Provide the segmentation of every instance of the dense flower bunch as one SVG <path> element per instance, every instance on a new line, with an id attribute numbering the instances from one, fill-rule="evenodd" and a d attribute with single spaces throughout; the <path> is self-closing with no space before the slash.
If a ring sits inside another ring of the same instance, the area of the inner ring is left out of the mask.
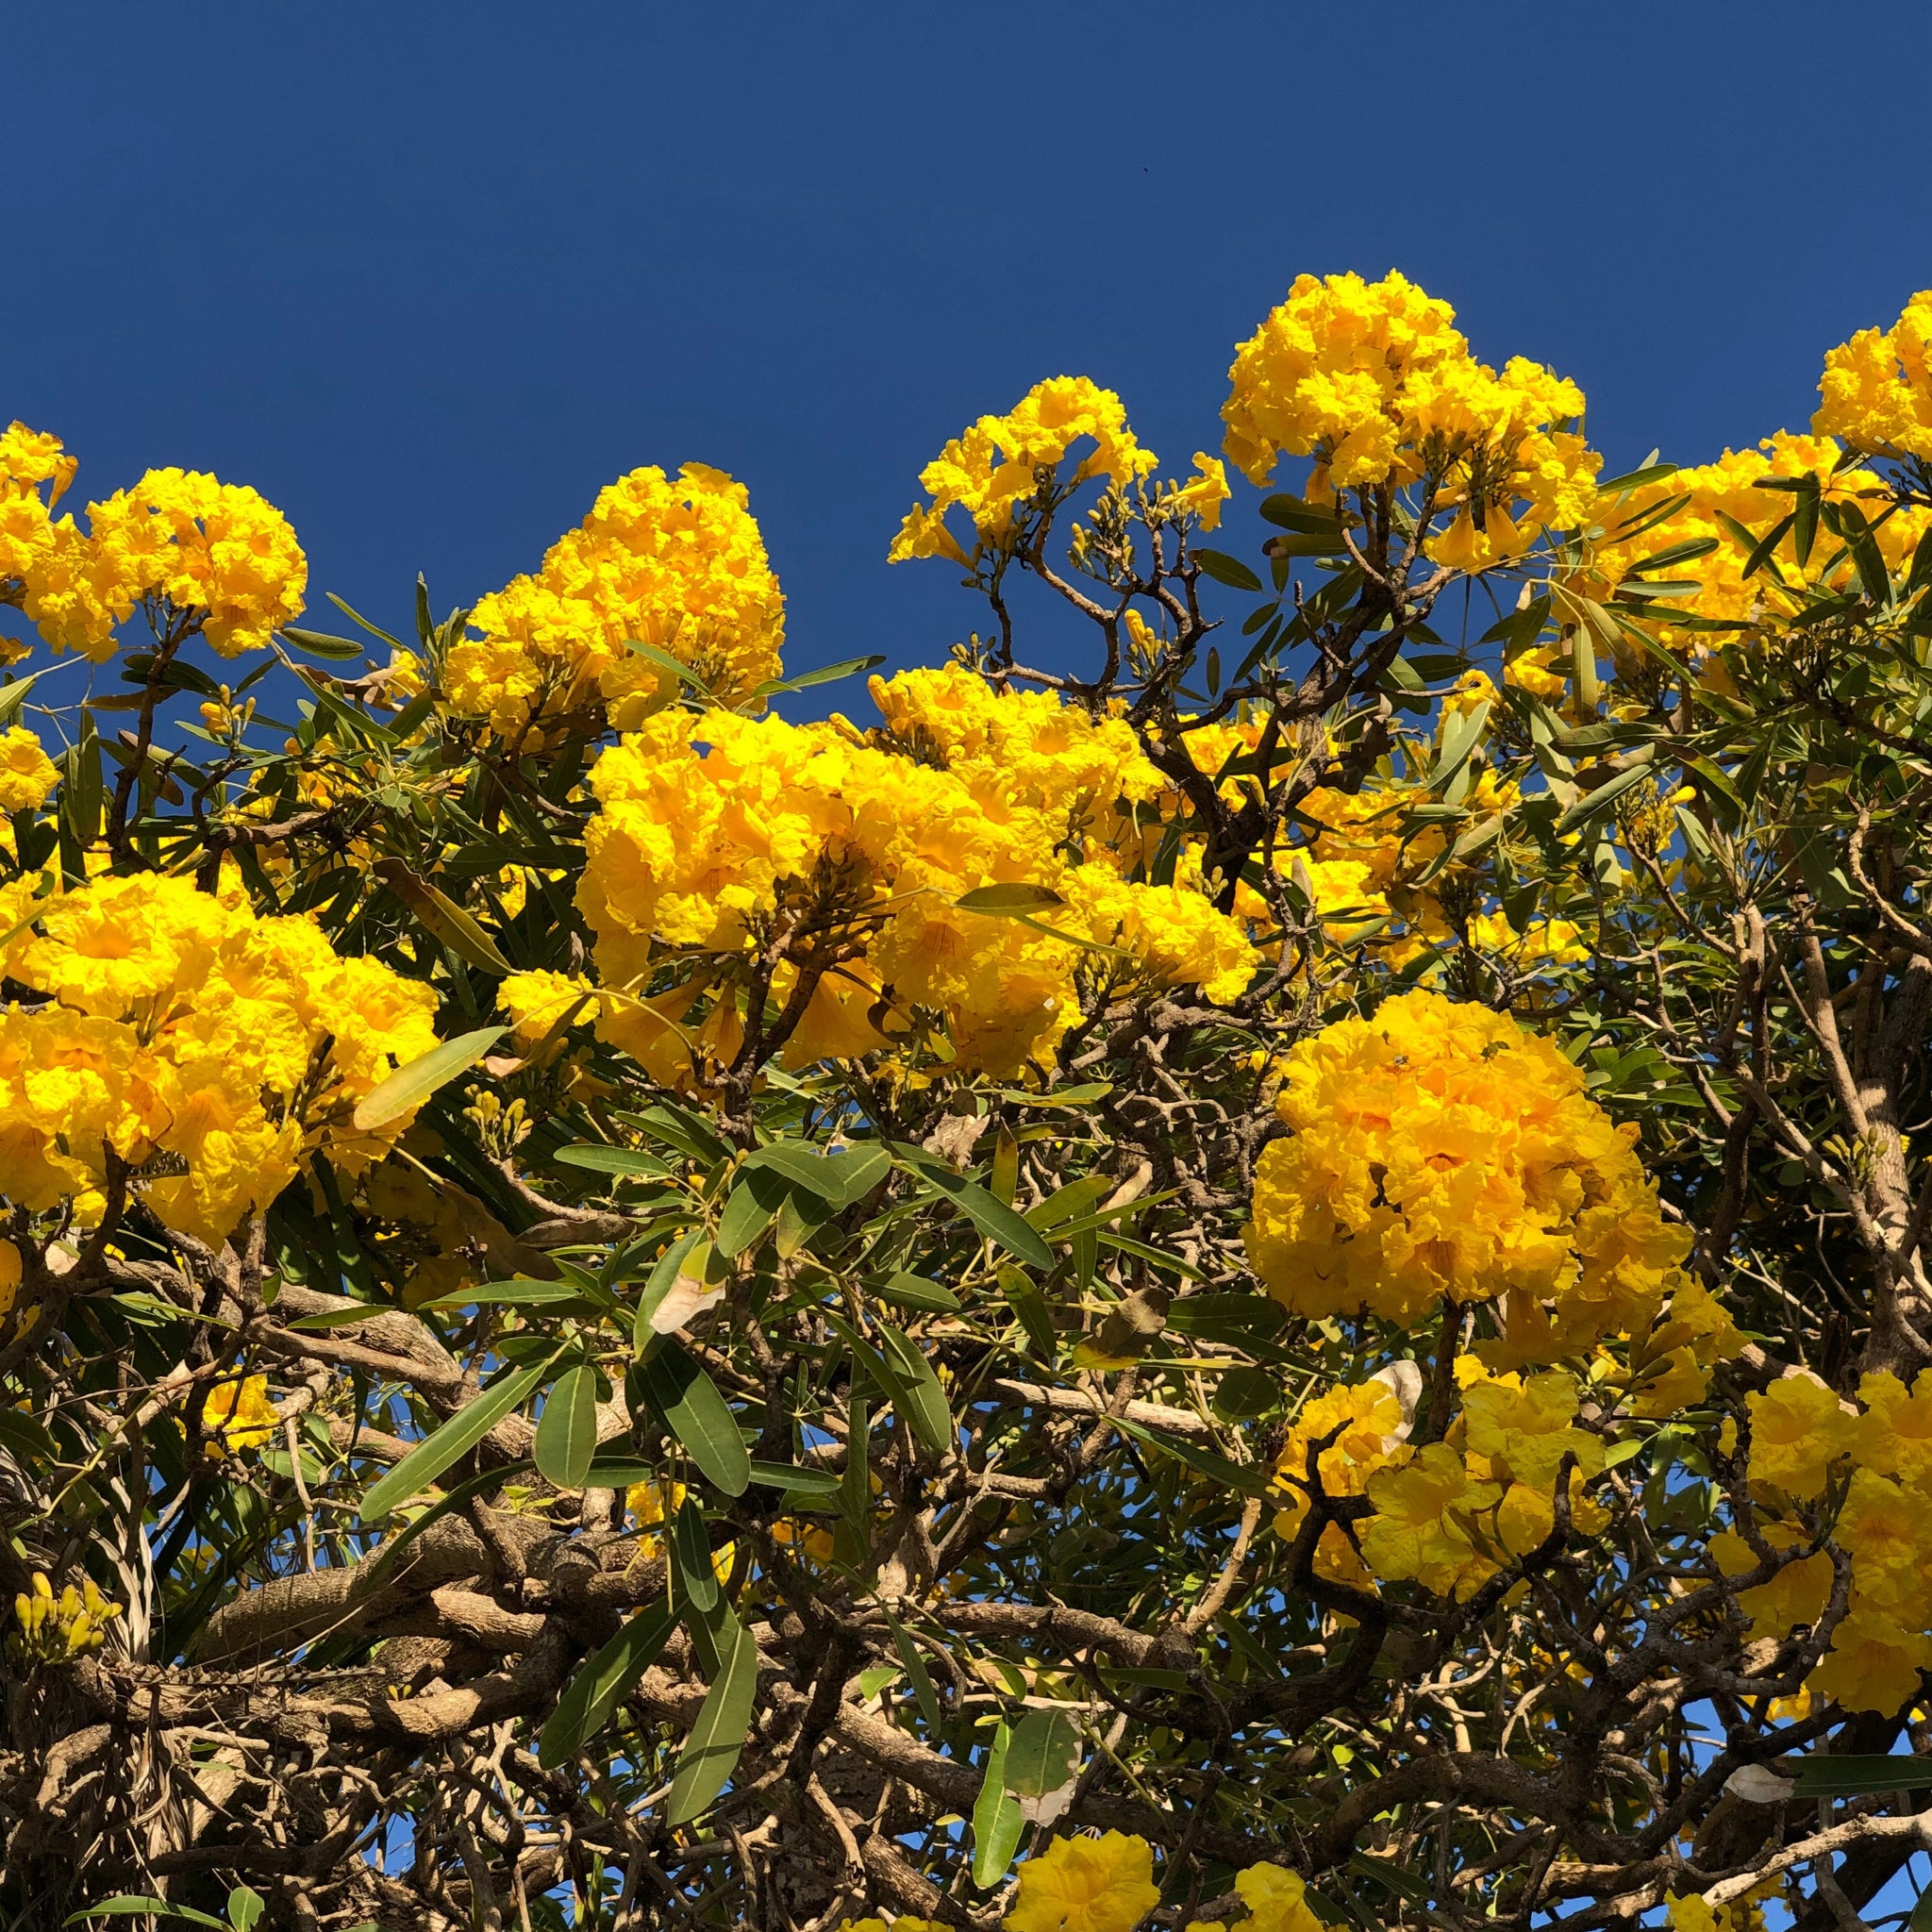
<path id="1" fill-rule="evenodd" d="M 250 487 L 223 484 L 210 475 L 174 469 L 150 470 L 133 489 L 89 506 L 90 533 L 51 512 L 76 470 L 58 441 L 16 422 L 0 438 L 0 600 L 22 608 L 48 641 L 105 662 L 116 650 L 112 626 L 144 605 L 163 636 L 198 632 L 224 657 L 266 646 L 271 632 L 300 615 L 307 583 L 307 562 L 285 516 Z"/>
<path id="2" fill-rule="evenodd" d="M 1246 1240 L 1251 1263 L 1272 1293 L 1297 1312 L 1314 1317 L 1368 1310 L 1404 1327 L 1427 1319 L 1443 1302 L 1497 1303 L 1502 1346 L 1517 1360 L 1546 1361 L 1649 1324 L 1680 1282 L 1689 1234 L 1665 1223 L 1632 1144 L 1636 1128 L 1620 1128 L 1585 1095 L 1583 1075 L 1555 1046 L 1502 1015 L 1419 990 L 1386 1000 L 1372 1019 L 1342 1019 L 1297 1045 L 1288 1057 L 1276 1112 L 1291 1133 L 1263 1150 Z"/>
<path id="3" fill-rule="evenodd" d="M 78 1587 L 70 1583 L 57 1594 L 45 1572 L 34 1571 L 29 1591 L 15 1594 L 13 1625 L 7 1640 L 9 1658 L 17 1669 L 26 1670 L 44 1662 L 61 1662 L 103 1649 L 108 1625 L 123 1614 L 123 1606 L 107 1598 L 91 1577 Z"/>
<path id="4" fill-rule="evenodd" d="M 137 874 L 37 900 L 16 889 L 7 899 L 7 977 L 47 997 L 0 1010 L 0 1194 L 18 1208 L 39 1212 L 71 1198 L 82 1222 L 99 1218 L 113 1166 L 135 1172 L 148 1207 L 166 1225 L 217 1245 L 246 1211 L 270 1203 L 317 1147 L 349 1167 L 381 1153 L 402 1124 L 358 1133 L 351 1119 L 356 1104 L 392 1069 L 434 1045 L 433 995 L 373 958 L 338 958 L 314 924 L 299 917 L 258 918 L 244 906 L 196 891 L 189 881 Z"/>
<path id="5" fill-rule="evenodd" d="M 1821 383 L 1822 405 L 1811 420 L 1814 435 L 1838 438 L 1858 451 L 1878 455 L 1932 459 L 1932 290 L 1914 293 L 1892 329 L 1860 329 L 1848 342 L 1828 352 Z"/>
<path id="6" fill-rule="evenodd" d="M 223 484 L 209 475 L 169 468 L 148 472 L 133 489 L 89 507 L 92 576 L 96 593 L 114 622 L 125 620 L 140 604 L 158 605 L 161 630 L 180 625 L 199 632 L 225 658 L 267 645 L 271 632 L 300 615 L 307 583 L 307 562 L 285 516 L 248 486 Z M 101 633 L 83 648 L 98 662 L 113 654 L 112 637 Z"/>
<path id="7" fill-rule="evenodd" d="M 0 601 L 22 608 L 50 643 L 83 649 L 107 631 L 111 621 L 92 584 L 88 541 L 69 515 L 56 519 L 51 511 L 73 480 L 78 464 L 56 437 L 32 430 L 16 420 L 0 436 Z M 12 640 L 0 641 L 0 655 L 9 663 L 24 654 Z"/>
<path id="8" fill-rule="evenodd" d="M 1754 1634 L 1784 1638 L 1796 1626 L 1817 1624 L 1833 1594 L 1834 1570 L 1822 1532 L 1852 1557 L 1851 1591 L 1846 1612 L 1833 1630 L 1831 1647 L 1806 1684 L 1812 1697 L 1836 1699 L 1848 1708 L 1890 1711 L 1917 1690 L 1920 1671 L 1932 1665 L 1932 1371 L 1923 1371 L 1909 1389 L 1890 1373 L 1867 1374 L 1859 1385 L 1857 1406 L 1843 1402 L 1814 1374 L 1791 1374 L 1748 1400 L 1751 1428 L 1748 1474 L 1757 1521 L 1718 1532 L 1711 1554 L 1726 1575 L 1755 1572 L 1768 1547 L 1780 1566 L 1770 1580 L 1740 1592 Z"/>
<path id="9" fill-rule="evenodd" d="M 1757 445 L 1619 493 L 1599 506 L 1595 536 L 1573 587 L 1591 596 L 1607 598 L 1626 584 L 1642 584 L 1646 559 L 1674 553 L 1662 573 L 1674 587 L 1657 613 L 1627 617 L 1657 643 L 1693 659 L 1703 659 L 1727 634 L 1774 632 L 1803 609 L 1806 591 L 1841 591 L 1857 583 L 1857 564 L 1847 542 L 1827 528 L 1805 539 L 1797 527 L 1793 484 L 1803 479 L 1814 484 L 1829 514 L 1849 516 L 1869 532 L 1888 570 L 1907 562 L 1932 521 L 1932 509 L 1890 508 L 1885 482 L 1870 468 L 1841 467 L 1842 450 L 1830 437 L 1779 432 Z M 1711 630 L 1672 622 L 1677 609 Z"/>
<path id="10" fill-rule="evenodd" d="M 36 733 L 17 724 L 0 732 L 0 812 L 9 816 L 20 811 L 38 811 L 60 781 L 58 770 L 47 757 Z"/>
<path id="11" fill-rule="evenodd" d="M 1078 1012 L 1073 974 L 1090 947 L 1142 986 L 1194 985 L 1223 1003 L 1243 991 L 1257 960 L 1241 925 L 1192 889 L 1124 880 L 1098 841 L 1084 863 L 1067 856 L 1080 826 L 1120 820 L 1122 804 L 1151 793 L 1158 775 L 1133 752 L 1130 736 L 1040 697 L 982 697 L 973 719 L 959 700 L 959 677 L 897 679 L 880 694 L 891 725 L 874 742 L 840 724 L 803 726 L 718 713 L 662 712 L 599 759 L 590 780 L 601 808 L 591 825 L 581 903 L 596 933 L 604 988 L 634 993 L 667 949 L 703 956 L 721 989 L 784 904 L 801 924 L 800 955 L 813 938 L 838 951 L 790 1045 L 796 1060 L 855 1055 L 882 1048 L 888 1010 L 942 1014 L 951 1054 L 962 1064 L 1008 1073 L 1050 1048 Z M 700 983 L 689 980 L 666 1001 L 608 1008 L 607 1035 L 658 1066 Z M 1036 920 L 960 906 L 962 896 L 989 886 L 1036 886 Z M 698 1045 L 725 1061 L 742 1035 L 742 1016 L 724 996 Z M 529 1015 L 537 985 L 510 990 Z"/>
<path id="12" fill-rule="evenodd" d="M 1315 458 L 1306 492 L 1310 500 L 1424 479 L 1435 507 L 1458 510 L 1429 554 L 1455 569 L 1476 570 L 1523 555 L 1545 527 L 1572 530 L 1588 520 L 1601 460 L 1575 430 L 1557 426 L 1582 416 L 1585 399 L 1574 384 L 1523 358 L 1512 358 L 1500 374 L 1473 358 L 1448 303 L 1429 297 L 1397 272 L 1371 284 L 1353 273 L 1321 279 L 1305 274 L 1236 355 L 1224 414 L 1224 453 L 1253 482 L 1266 483 L 1283 453 Z"/>
<path id="13" fill-rule="evenodd" d="M 1024 526 L 1023 508 L 1041 495 L 1103 475 L 1121 491 L 1145 481 L 1159 460 L 1134 439 L 1120 396 L 1084 377 L 1062 376 L 1038 383 L 1008 414 L 983 416 L 928 464 L 920 476 L 930 501 L 913 506 L 889 551 L 890 561 L 944 556 L 971 569 L 983 550 L 1008 547 Z M 1195 477 L 1186 485 L 1167 485 L 1153 493 L 1158 514 L 1191 516 L 1203 529 L 1215 529 L 1228 491 L 1222 463 L 1198 452 Z M 975 544 L 970 553 L 944 521 L 955 507 L 970 517 Z M 1063 476 L 1058 470 L 1076 445 L 1090 441 L 1092 446 Z"/>
<path id="14" fill-rule="evenodd" d="M 630 648 L 639 642 L 669 654 L 693 673 L 717 702 L 732 707 L 756 700 L 762 686 L 779 675 L 784 601 L 743 486 L 707 465 L 687 464 L 675 479 L 657 467 L 640 468 L 603 490 L 581 525 L 553 543 L 536 575 L 520 576 L 475 606 L 468 623 L 481 637 L 458 643 L 448 654 L 443 683 L 452 712 L 487 721 L 504 740 L 525 741 L 530 730 L 599 707 L 618 727 L 627 727 L 675 694 L 677 678 L 661 663 Z"/>

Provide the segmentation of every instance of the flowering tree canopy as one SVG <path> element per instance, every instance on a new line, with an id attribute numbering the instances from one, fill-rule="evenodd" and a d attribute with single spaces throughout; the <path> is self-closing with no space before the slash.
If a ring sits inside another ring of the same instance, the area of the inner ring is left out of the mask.
<path id="1" fill-rule="evenodd" d="M 1931 1842 L 1932 1177 L 1915 1142 L 1932 1111 L 1932 291 L 1826 357 L 1814 423 L 1703 464 L 1603 476 L 1575 383 L 1519 356 L 1492 368 L 1412 282 L 1302 275 L 1233 356 L 1222 453 L 1165 466 L 1093 380 L 1056 375 L 938 453 L 889 555 L 952 569 L 985 614 L 944 663 L 853 685 L 877 658 L 786 678 L 783 596 L 744 487 L 698 462 L 617 479 L 527 575 L 440 619 L 423 585 L 398 637 L 340 606 L 357 639 L 302 628 L 308 570 L 288 520 L 249 488 L 168 469 L 73 513 L 75 460 L 50 433 L 0 435 L 0 600 L 20 612 L 0 692 L 0 1583 L 6 1587 L 0 1909 L 24 1927 L 95 1913 L 323 1932 L 735 1925 L 849 1932 L 1320 1932 L 1323 1927 L 1846 1927 Z M 1219 531 L 1240 478 L 1272 534 L 1257 550 Z"/>

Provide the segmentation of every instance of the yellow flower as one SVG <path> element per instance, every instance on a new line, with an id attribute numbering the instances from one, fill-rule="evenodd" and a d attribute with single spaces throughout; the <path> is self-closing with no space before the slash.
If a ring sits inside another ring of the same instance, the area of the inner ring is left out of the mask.
<path id="1" fill-rule="evenodd" d="M 1465 1304 L 1501 1296 L 1506 1357 L 1545 1362 L 1618 1333 L 1645 1329 L 1681 1278 L 1689 1234 L 1665 1223 L 1630 1140 L 1584 1092 L 1584 1074 L 1549 1042 L 1490 1010 L 1418 990 L 1385 1001 L 1372 1020 L 1343 1019 L 1296 1045 L 1286 1059 L 1276 1112 L 1292 1132 L 1263 1149 L 1245 1239 L 1250 1262 L 1272 1293 L 1304 1316 L 1352 1315 L 1363 1307 L 1405 1326 L 1425 1318 L 1447 1297 Z"/>
<path id="2" fill-rule="evenodd" d="M 1020 1869 L 1016 1902 L 1003 1923 L 1008 1932 L 1129 1932 L 1159 1901 L 1159 1890 L 1152 1882 L 1152 1851 L 1146 1840 L 1109 1830 L 1100 1839 L 1075 1837 L 1056 1839 L 1043 1855 L 1027 1859 Z"/>
<path id="3" fill-rule="evenodd" d="M 1813 1498 L 1823 1491 L 1830 1465 L 1850 1450 L 1858 1431 L 1854 1418 L 1844 1412 L 1833 1392 L 1813 1374 L 1803 1373 L 1786 1375 L 1746 1400 L 1752 1427 L 1749 1474 L 1754 1482 L 1771 1484 L 1797 1498 Z"/>
<path id="4" fill-rule="evenodd" d="M 221 1438 L 228 1452 L 237 1453 L 261 1446 L 276 1434 L 281 1424 L 267 1393 L 266 1377 L 258 1374 L 242 1379 L 220 1382 L 209 1391 L 203 1411 L 204 1426 Z"/>
<path id="5" fill-rule="evenodd" d="M 39 809 L 59 782 L 59 773 L 44 753 L 35 733 L 17 724 L 0 734 L 0 815 Z"/>

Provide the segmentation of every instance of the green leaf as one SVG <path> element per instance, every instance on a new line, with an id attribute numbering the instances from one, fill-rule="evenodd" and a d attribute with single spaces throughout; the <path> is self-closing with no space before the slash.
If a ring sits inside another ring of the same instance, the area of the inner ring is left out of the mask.
<path id="1" fill-rule="evenodd" d="M 18 1458 L 26 1457 L 50 1462 L 57 1458 L 58 1447 L 44 1425 L 32 1416 L 9 1407 L 0 1407 L 0 1447 Z"/>
<path id="2" fill-rule="evenodd" d="M 234 1932 L 252 1932 L 265 1909 L 265 1902 L 260 1895 L 245 1885 L 239 1885 L 230 1891 L 226 1907 L 228 1922 Z"/>
<path id="3" fill-rule="evenodd" d="M 1650 764 L 1646 763 L 1631 767 L 1585 795 L 1557 820 L 1555 830 L 1557 836 L 1561 837 L 1600 816 L 1624 794 L 1653 774 Z"/>
<path id="4" fill-rule="evenodd" d="M 675 1240 L 656 1262 L 641 1294 L 633 1329 L 633 1350 L 641 1358 L 658 1335 L 652 1322 L 659 1307 L 674 1288 L 690 1255 L 706 1237 L 703 1227 L 693 1227 Z"/>
<path id="5" fill-rule="evenodd" d="M 694 1498 L 688 1495 L 672 1521 L 670 1543 L 675 1562 L 678 1597 L 706 1611 L 717 1607 L 721 1594 L 702 1509 Z"/>
<path id="6" fill-rule="evenodd" d="M 574 1143 L 557 1150 L 549 1158 L 556 1163 L 610 1175 L 663 1177 L 672 1171 L 659 1158 L 641 1151 L 608 1146 L 596 1143 Z"/>
<path id="7" fill-rule="evenodd" d="M 900 1386 L 892 1391 L 915 1436 L 936 1455 L 942 1455 L 955 1446 L 955 1434 L 948 1402 L 925 1354 L 905 1333 L 889 1324 L 879 1322 L 874 1324 L 886 1357 L 898 1374 Z"/>
<path id="8" fill-rule="evenodd" d="M 478 1062 L 507 1029 L 496 1026 L 478 1029 L 446 1041 L 392 1073 L 367 1094 L 356 1108 L 352 1121 L 357 1130 L 365 1132 L 384 1125 L 417 1107 L 440 1088 Z"/>
<path id="9" fill-rule="evenodd" d="M 1018 1319 L 1033 1354 L 1043 1363 L 1051 1364 L 1057 1356 L 1057 1341 L 1050 1310 L 1036 1283 L 1023 1269 L 1008 1263 L 999 1269 L 997 1278 L 1003 1295 Z"/>
<path id="10" fill-rule="evenodd" d="M 1049 888 L 1019 881 L 991 884 L 970 891 L 953 902 L 960 909 L 991 913 L 1027 912 L 1065 905 L 1063 897 Z"/>
<path id="11" fill-rule="evenodd" d="M 100 836 L 103 797 L 100 747 L 92 712 L 83 709 L 80 737 L 62 758 L 64 777 L 59 808 L 60 817 L 83 851 Z"/>
<path id="12" fill-rule="evenodd" d="M 407 1547 L 436 1522 L 466 1506 L 470 1501 L 498 1487 L 513 1476 L 528 1473 L 534 1466 L 528 1459 L 521 1459 L 475 1474 L 453 1485 L 435 1505 L 409 1522 L 402 1531 L 384 1541 L 371 1561 L 370 1581 L 372 1586 L 391 1569 Z"/>
<path id="13" fill-rule="evenodd" d="M 776 1463 L 754 1459 L 750 1464 L 750 1481 L 762 1487 L 778 1489 L 789 1493 L 828 1496 L 837 1494 L 841 1487 L 841 1477 L 834 1472 L 807 1466 Z"/>
<path id="14" fill-rule="evenodd" d="M 1677 473 L 1678 466 L 1671 463 L 1657 463 L 1631 472 L 1625 473 L 1597 485 L 1599 494 L 1609 494 L 1665 480 Z"/>
<path id="15" fill-rule="evenodd" d="M 1793 1773 L 1797 1800 L 1851 1797 L 1886 1792 L 1932 1790 L 1932 1760 L 1923 1757 L 1863 1755 L 1849 1755 L 1842 1757 L 1807 1757 L 1798 1761 Z"/>
<path id="16" fill-rule="evenodd" d="M 590 1364 L 578 1364 L 558 1379 L 547 1397 L 536 1429 L 533 1449 L 539 1472 L 560 1491 L 574 1491 L 583 1489 L 595 1450 L 597 1436 L 597 1373 Z"/>
<path id="17" fill-rule="evenodd" d="M 911 1685 L 922 1714 L 930 1727 L 937 1732 L 943 1721 L 942 1711 L 924 1657 L 915 1641 L 888 1605 L 881 1604 L 890 1627 L 907 1676 Z"/>
<path id="18" fill-rule="evenodd" d="M 1249 566 L 1225 552 L 1198 546 L 1191 554 L 1208 576 L 1228 587 L 1252 592 L 1259 592 L 1263 588 L 1260 580 Z"/>
<path id="19" fill-rule="evenodd" d="M 17 721 L 31 687 L 44 672 L 38 672 L 0 687 L 0 731 L 11 727 Z"/>
<path id="20" fill-rule="evenodd" d="M 308 655 L 338 661 L 362 658 L 366 648 L 357 641 L 292 626 L 285 626 L 275 633 L 282 640 Z"/>
<path id="21" fill-rule="evenodd" d="M 871 671 L 887 660 L 883 655 L 872 655 L 851 658 L 787 678 L 767 680 L 758 687 L 757 695 L 761 697 L 797 691 Z"/>
<path id="22" fill-rule="evenodd" d="M 659 646 L 635 640 L 625 640 L 625 648 L 656 664 L 682 684 L 688 685 L 708 701 L 714 697 L 710 688 L 701 676 L 668 651 Z"/>
<path id="23" fill-rule="evenodd" d="M 552 1281 L 519 1278 L 464 1288 L 418 1305 L 415 1312 L 479 1306 L 541 1306 L 577 1299 L 582 1291 L 576 1284 L 568 1280 Z M 359 1320 L 384 1311 L 378 1305 L 357 1316 L 350 1311 L 329 1311 L 325 1317 L 305 1318 L 309 1322 L 334 1321 L 338 1314 Z M 305 1326 L 305 1322 L 290 1324 L 291 1330 Z"/>
<path id="24" fill-rule="evenodd" d="M 329 602 L 365 631 L 398 650 L 405 648 L 400 640 L 365 618 L 335 592 L 325 592 Z"/>
<path id="25" fill-rule="evenodd" d="M 192 1907 L 175 1905 L 156 1896 L 143 1894 L 118 1894 L 86 1909 L 71 1914 L 62 1924 L 70 1926 L 99 1917 L 147 1915 L 176 1919 L 217 1928 L 217 1932 L 229 1932 L 225 1922 Z"/>
<path id="26" fill-rule="evenodd" d="M 962 1304 L 957 1294 L 938 1284 L 907 1271 L 898 1271 L 873 1290 L 880 1298 L 899 1307 L 915 1310 L 951 1313 L 959 1311 Z"/>
<path id="27" fill-rule="evenodd" d="M 675 1625 L 675 1616 L 667 1596 L 627 1619 L 615 1637 L 586 1661 L 567 1687 L 539 1738 L 538 1760 L 544 1769 L 553 1769 L 568 1760 L 599 1732 L 664 1646 Z"/>
<path id="28" fill-rule="evenodd" d="M 1324 509 L 1300 497 L 1277 492 L 1264 499 L 1258 510 L 1264 519 L 1285 529 L 1315 535 L 1325 535 L 1339 542 L 1340 521 L 1332 508 Z"/>
<path id="29" fill-rule="evenodd" d="M 1181 1439 L 1168 1436 L 1123 1416 L 1110 1418 L 1114 1427 L 1134 1440 L 1164 1453 L 1236 1493 L 1265 1496 L 1268 1487 L 1266 1471 L 1255 1466 L 1244 1467 Z"/>
<path id="30" fill-rule="evenodd" d="M 730 1617 L 721 1651 L 721 1664 L 681 1755 L 670 1791 L 667 1823 L 674 1827 L 690 1822 L 707 1809 L 732 1775 L 747 1736 L 757 1690 L 758 1655 L 755 1641 L 735 1617 Z"/>
<path id="31" fill-rule="evenodd" d="M 1061 1790 L 1076 1774 L 1080 1743 L 1079 1731 L 1067 1712 L 1031 1708 L 1010 1734 L 1004 1770 L 1005 1789 L 1016 1796 L 1039 1798 Z"/>
<path id="32" fill-rule="evenodd" d="M 750 1460 L 731 1410 L 708 1373 L 683 1345 L 667 1337 L 637 1365 L 645 1396 L 654 1411 L 677 1439 L 708 1479 L 725 1495 L 741 1496 L 750 1482 Z"/>
<path id="33" fill-rule="evenodd" d="M 1006 1765 L 1011 1737 L 1004 1721 L 997 1727 L 985 1762 L 980 1794 L 974 1807 L 972 1877 L 976 1887 L 987 1890 L 1002 1883 L 1010 1867 L 1024 1827 L 1024 1813 L 1006 1787 Z"/>
<path id="34" fill-rule="evenodd" d="M 1491 700 L 1482 700 L 1457 717 L 1443 734 L 1440 755 L 1424 782 L 1424 789 L 1432 792 L 1441 791 L 1470 759 L 1478 746 L 1491 708 Z"/>
<path id="35" fill-rule="evenodd" d="M 766 1233 L 789 1191 L 785 1175 L 769 1169 L 753 1169 L 729 1193 L 720 1215 L 715 1241 L 716 1251 L 729 1259 L 752 1248 Z"/>
<path id="36" fill-rule="evenodd" d="M 501 1376 L 417 1445 L 365 1493 L 360 1506 L 360 1520 L 368 1524 L 422 1491 L 488 1435 L 497 1423 L 515 1410 L 528 1398 L 557 1358 L 555 1354 L 548 1362 L 534 1364 Z"/>
<path id="37" fill-rule="evenodd" d="M 1054 1265 L 1051 1252 L 1035 1229 L 1014 1210 L 996 1200 L 988 1191 L 941 1167 L 923 1155 L 901 1161 L 929 1186 L 946 1196 L 983 1235 L 1021 1260 L 1046 1272 Z M 906 1149 L 906 1156 L 916 1156 L 916 1150 Z"/>
<path id="38" fill-rule="evenodd" d="M 514 970 L 471 914 L 398 858 L 378 858 L 372 871 L 407 905 L 433 936 L 475 966 L 493 974 L 506 977 Z"/>
<path id="39" fill-rule="evenodd" d="M 778 1174 L 838 1211 L 865 1197 L 891 1170 L 891 1155 L 874 1141 L 835 1150 L 822 1150 L 801 1141 L 778 1141 L 754 1150 L 742 1163 L 750 1170 L 766 1170 Z"/>

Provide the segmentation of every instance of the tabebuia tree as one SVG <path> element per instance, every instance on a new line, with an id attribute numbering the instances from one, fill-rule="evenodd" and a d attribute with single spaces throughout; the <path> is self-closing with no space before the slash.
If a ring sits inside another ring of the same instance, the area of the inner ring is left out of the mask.
<path id="1" fill-rule="evenodd" d="M 20 424 L 0 439 L 0 598 L 20 612 L 1 699 L 0 1579 L 6 1597 L 0 1913 L 22 1928 L 95 1917 L 268 1927 L 1318 1932 L 1319 1927 L 1849 1927 L 1910 1908 L 1932 1817 L 1932 1179 L 1916 1141 L 1932 1116 L 1932 292 L 1828 356 L 1813 425 L 1702 464 L 1605 476 L 1574 383 L 1521 358 L 1494 369 L 1408 280 L 1302 276 L 1234 356 L 1222 447 L 1270 534 L 1227 537 L 1224 459 L 1164 467 L 1093 381 L 1054 376 L 941 450 L 890 553 L 960 576 L 975 629 L 943 662 L 852 686 L 872 658 L 785 678 L 782 596 L 742 486 L 701 465 L 625 475 L 540 561 L 469 610 L 303 629 L 306 563 L 286 520 L 250 489 L 169 469 L 71 515 L 72 457 Z"/>

